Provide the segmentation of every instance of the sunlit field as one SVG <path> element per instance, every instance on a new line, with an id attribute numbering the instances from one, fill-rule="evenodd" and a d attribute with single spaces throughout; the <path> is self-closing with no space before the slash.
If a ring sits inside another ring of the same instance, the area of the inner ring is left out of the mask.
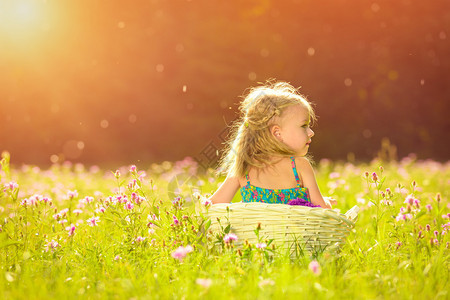
<path id="1" fill-rule="evenodd" d="M 0 173 L 0 268 L 1 299 L 89 298 L 136 299 L 191 299 L 207 297 L 213 299 L 269 299 L 273 298 L 346 299 L 449 299 L 449 205 L 450 164 L 431 161 L 418 161 L 412 156 L 393 162 L 373 161 L 369 164 L 340 163 L 324 160 L 316 163 L 316 174 L 322 194 L 338 199 L 337 209 L 343 212 L 357 204 L 361 209 L 356 226 L 339 251 L 289 256 L 277 247 L 282 241 L 267 241 L 254 245 L 234 246 L 235 241 L 223 232 L 210 233 L 209 222 L 199 208 L 208 205 L 202 197 L 215 190 L 224 178 L 217 178 L 213 170 L 201 170 L 193 159 L 152 165 L 143 170 L 131 165 L 112 170 L 72 163 L 55 164 L 46 170 L 27 165 L 10 167 L 8 154 L 4 153 Z"/>

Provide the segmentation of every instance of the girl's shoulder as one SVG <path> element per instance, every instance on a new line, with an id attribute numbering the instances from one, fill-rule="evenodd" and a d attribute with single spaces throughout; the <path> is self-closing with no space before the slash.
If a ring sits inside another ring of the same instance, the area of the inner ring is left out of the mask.
<path id="1" fill-rule="evenodd" d="M 297 171 L 303 179 L 314 178 L 314 170 L 311 163 L 309 159 L 305 157 L 295 157 L 295 162 Z"/>
<path id="2" fill-rule="evenodd" d="M 295 159 L 295 163 L 298 169 L 302 169 L 304 168 L 308 169 L 312 169 L 312 167 L 311 163 L 309 159 L 303 156 L 296 156 Z"/>
<path id="3" fill-rule="evenodd" d="M 247 179 L 244 175 L 244 177 L 238 177 L 238 179 L 240 187 L 242 187 L 246 185 L 247 185 Z"/>
<path id="4" fill-rule="evenodd" d="M 255 168 L 251 168 L 248 172 L 249 180 L 245 176 L 239 179 L 241 187 L 247 185 L 249 181 L 254 185 L 266 188 L 278 189 L 281 188 L 288 188 L 295 184 L 295 178 L 293 175 L 293 168 L 292 159 L 288 157 L 280 158 L 271 165 L 259 169 Z M 278 187 L 279 184 L 282 187 Z"/>

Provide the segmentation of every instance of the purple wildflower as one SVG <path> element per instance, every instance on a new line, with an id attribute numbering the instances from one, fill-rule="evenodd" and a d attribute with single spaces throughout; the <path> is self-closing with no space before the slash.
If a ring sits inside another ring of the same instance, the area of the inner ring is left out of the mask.
<path id="1" fill-rule="evenodd" d="M 136 238 L 136 242 L 140 243 L 141 242 L 145 241 L 146 238 L 141 236 L 139 236 Z"/>
<path id="2" fill-rule="evenodd" d="M 124 209 L 128 210 L 132 210 L 134 208 L 134 204 L 130 202 L 126 202 L 124 205 Z"/>
<path id="3" fill-rule="evenodd" d="M 377 182 L 378 181 L 378 177 L 376 173 L 374 171 L 372 174 L 372 178 L 374 182 Z"/>
<path id="4" fill-rule="evenodd" d="M 321 267 L 319 263 L 315 260 L 314 260 L 312 261 L 311 261 L 308 267 L 310 271 L 311 271 L 316 275 L 320 275 L 321 271 Z"/>
<path id="5" fill-rule="evenodd" d="M 288 205 L 296 205 L 300 206 L 315 207 L 320 207 L 320 205 L 315 205 L 308 201 L 303 199 L 297 198 L 295 199 L 293 199 L 288 202 Z"/>
<path id="6" fill-rule="evenodd" d="M 74 191 L 69 191 L 68 190 L 67 195 L 70 199 L 78 197 L 78 193 L 75 189 Z"/>
<path id="7" fill-rule="evenodd" d="M 181 246 L 177 248 L 174 252 L 172 252 L 171 256 L 174 258 L 180 260 L 181 262 L 183 258 L 186 257 L 187 254 L 192 252 L 193 251 L 193 247 L 189 245 L 188 245 L 185 247 Z"/>
<path id="8" fill-rule="evenodd" d="M 12 181 L 8 183 L 7 182 L 4 186 L 5 188 L 4 192 L 5 191 L 8 189 L 10 189 L 12 191 L 20 186 L 16 183 L 17 182 Z"/>
<path id="9" fill-rule="evenodd" d="M 260 249 L 264 249 L 268 246 L 267 245 L 266 243 L 257 243 L 256 246 L 256 248 Z"/>
<path id="10" fill-rule="evenodd" d="M 87 223 L 90 224 L 88 225 L 92 227 L 94 226 L 98 226 L 98 222 L 100 222 L 100 221 L 99 217 L 91 217 L 93 218 L 89 218 L 87 221 Z"/>
<path id="11" fill-rule="evenodd" d="M 210 279 L 197 278 L 196 280 L 196 284 L 197 284 L 205 288 L 210 288 L 208 287 L 212 284 L 212 280 Z"/>
<path id="12" fill-rule="evenodd" d="M 73 236 L 76 228 L 76 226 L 72 224 L 70 226 L 66 227 L 66 229 L 68 232 L 69 236 Z"/>
<path id="13" fill-rule="evenodd" d="M 238 238 L 235 234 L 231 233 L 227 234 L 226 234 L 223 239 L 225 242 L 226 243 L 230 243 L 232 241 L 237 241 L 238 239 Z"/>

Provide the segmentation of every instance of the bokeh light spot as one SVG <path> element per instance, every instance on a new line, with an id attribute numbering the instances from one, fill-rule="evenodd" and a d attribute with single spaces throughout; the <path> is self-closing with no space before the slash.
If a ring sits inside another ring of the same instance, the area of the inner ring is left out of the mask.
<path id="1" fill-rule="evenodd" d="M 446 38 L 447 37 L 445 32 L 443 31 L 442 30 L 439 34 L 439 37 L 441 40 L 445 40 Z"/>
<path id="2" fill-rule="evenodd" d="M 108 128 L 109 124 L 109 123 L 108 121 L 104 119 L 105 120 L 101 120 L 100 124 L 100 128 L 101 127 L 105 129 Z"/>
<path id="3" fill-rule="evenodd" d="M 77 144 L 77 148 L 80 150 L 83 150 L 85 146 L 84 142 L 83 141 L 79 141 Z"/>
<path id="4" fill-rule="evenodd" d="M 160 73 L 164 71 L 164 65 L 162 64 L 157 64 L 156 67 L 156 71 Z"/>
<path id="5" fill-rule="evenodd" d="M 133 124 L 136 123 L 137 119 L 137 116 L 135 114 L 131 114 L 130 116 L 129 114 L 128 121 Z"/>
<path id="6" fill-rule="evenodd" d="M 358 91 L 358 95 L 359 99 L 364 100 L 366 100 L 368 97 L 368 93 L 366 89 L 361 89 L 359 90 Z"/>
<path id="7" fill-rule="evenodd" d="M 125 22 L 121 21 L 117 23 L 117 27 L 120 29 L 126 28 L 125 27 Z"/>
<path id="8" fill-rule="evenodd" d="M 75 159 L 80 157 L 82 153 L 82 148 L 80 149 L 79 145 L 79 141 L 72 140 L 68 140 L 63 146 L 63 153 L 66 158 L 71 159 Z M 84 147 L 84 142 L 83 144 L 83 149 Z"/>
<path id="9" fill-rule="evenodd" d="M 371 10 L 375 13 L 377 13 L 380 9 L 380 5 L 377 3 L 372 3 L 371 8 Z"/>
<path id="10" fill-rule="evenodd" d="M 315 54 L 315 49 L 312 47 L 311 47 L 307 49 L 307 54 L 310 56 L 314 56 Z"/>
<path id="11" fill-rule="evenodd" d="M 399 76 L 398 72 L 394 70 L 390 70 L 388 74 L 389 81 L 390 80 L 397 80 Z"/>
<path id="12" fill-rule="evenodd" d="M 260 53 L 261 57 L 268 57 L 270 53 L 268 49 L 264 48 L 262 49 L 261 49 Z"/>
<path id="13" fill-rule="evenodd" d="M 176 52 L 180 53 L 184 51 L 184 45 L 182 44 L 177 44 L 175 48 Z"/>
<path id="14" fill-rule="evenodd" d="M 256 80 L 257 76 L 255 72 L 250 72 L 248 75 L 249 80 L 254 81 Z"/>
<path id="15" fill-rule="evenodd" d="M 187 91 L 187 86 L 185 85 L 183 85 L 182 90 L 184 93 Z"/>
<path id="16" fill-rule="evenodd" d="M 390 80 L 397 80 L 398 78 L 398 72 L 394 70 L 390 70 L 388 74 L 389 81 Z"/>
<path id="17" fill-rule="evenodd" d="M 421 78 L 420 83 L 422 86 L 425 84 L 425 80 L 423 79 L 422 80 Z"/>
<path id="18" fill-rule="evenodd" d="M 54 154 L 50 156 L 50 159 L 51 163 L 56 164 L 59 160 L 59 159 L 58 155 Z"/>
<path id="19" fill-rule="evenodd" d="M 345 78 L 344 83 L 344 85 L 348 87 L 352 85 L 352 79 L 348 78 Z"/>
<path id="20" fill-rule="evenodd" d="M 367 129 L 365 129 L 362 133 L 363 137 L 367 139 L 371 137 L 372 135 L 372 134 L 371 130 Z"/>

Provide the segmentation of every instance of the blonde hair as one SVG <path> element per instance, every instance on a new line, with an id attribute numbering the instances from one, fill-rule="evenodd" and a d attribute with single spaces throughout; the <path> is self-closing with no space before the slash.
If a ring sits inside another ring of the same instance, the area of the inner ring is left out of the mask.
<path id="1" fill-rule="evenodd" d="M 232 126 L 230 139 L 226 145 L 225 154 L 221 162 L 220 170 L 230 176 L 244 176 L 250 167 L 262 168 L 270 165 L 275 162 L 271 160 L 274 156 L 283 157 L 295 156 L 295 151 L 285 144 L 275 138 L 271 132 L 272 127 L 287 108 L 291 106 L 300 104 L 307 109 L 311 122 L 316 119 L 314 111 L 311 105 L 306 98 L 298 93 L 298 90 L 286 82 L 269 82 L 265 84 L 257 87 L 251 88 L 240 105 L 240 110 L 241 116 Z"/>

